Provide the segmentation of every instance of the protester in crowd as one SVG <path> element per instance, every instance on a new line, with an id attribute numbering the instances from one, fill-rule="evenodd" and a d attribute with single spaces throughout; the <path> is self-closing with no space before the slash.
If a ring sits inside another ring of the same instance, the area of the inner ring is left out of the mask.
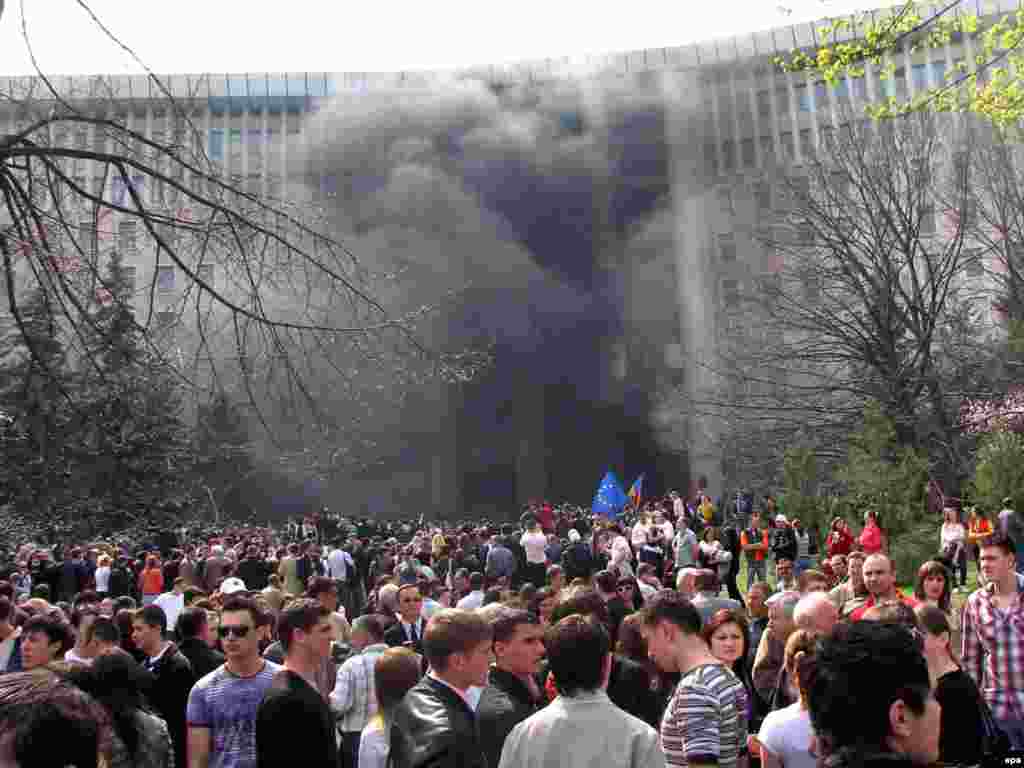
<path id="1" fill-rule="evenodd" d="M 646 721 L 655 726 L 659 724 L 675 681 L 671 676 L 661 671 L 650 658 L 643 636 L 642 617 L 640 613 L 633 613 L 627 616 L 620 627 L 618 640 L 614 649 L 613 666 L 616 658 L 621 658 L 635 664 L 646 673 L 648 686 L 652 700 L 650 710 L 652 716 Z"/>
<path id="2" fill-rule="evenodd" d="M 111 723 L 109 768 L 171 768 L 176 764 L 173 745 L 166 721 L 148 709 L 145 695 L 151 685 L 151 677 L 127 654 L 119 650 L 96 658 L 91 666 L 71 667 L 65 676 L 89 695 L 106 710 L 107 719 Z"/>
<path id="3" fill-rule="evenodd" d="M 142 597 L 142 606 L 147 606 L 155 602 L 162 592 L 164 584 L 162 571 L 157 556 L 148 556 L 145 562 L 145 566 L 138 578 L 138 590 Z"/>
<path id="4" fill-rule="evenodd" d="M 841 617 L 846 617 L 865 603 L 869 594 L 863 578 L 863 567 L 865 556 L 861 551 L 853 551 L 847 557 L 847 580 L 831 590 L 830 595 L 840 612 Z"/>
<path id="5" fill-rule="evenodd" d="M 792 559 L 784 555 L 776 557 L 775 565 L 776 585 L 776 592 L 799 591 L 799 586 L 794 573 L 794 563 Z"/>
<path id="6" fill-rule="evenodd" d="M 0 765 L 27 768 L 63 768 L 68 765 L 77 768 L 98 768 L 109 763 L 111 755 L 107 736 L 109 716 L 102 706 L 75 684 L 49 669 L 9 674 L 0 677 Z"/>
<path id="7" fill-rule="evenodd" d="M 947 765 L 976 765 L 983 757 L 984 714 L 987 708 L 975 682 L 962 670 L 954 655 L 951 630 L 947 614 L 937 605 L 928 602 L 918 606 L 915 612 L 918 624 L 922 631 L 923 652 L 926 660 L 935 697 L 941 706 L 940 762 Z"/>
<path id="8" fill-rule="evenodd" d="M 487 687 L 483 690 L 476 710 L 483 749 L 489 767 L 498 765 L 505 739 L 515 726 L 538 710 L 544 699 L 536 678 L 541 660 L 545 656 L 544 628 L 534 615 L 524 610 L 504 608 L 492 623 L 494 664 L 489 671 Z"/>
<path id="9" fill-rule="evenodd" d="M 853 549 L 854 543 L 854 536 L 850 533 L 849 524 L 841 518 L 837 517 L 831 521 L 829 533 L 826 540 L 826 553 L 828 558 L 831 559 L 839 555 L 848 555 Z"/>
<path id="10" fill-rule="evenodd" d="M 266 768 L 275 768 L 286 764 L 294 758 L 295 744 L 301 745 L 303 764 L 320 768 L 337 768 L 338 756 L 333 716 L 327 703 L 317 688 L 316 673 L 330 653 L 333 629 L 329 609 L 312 599 L 299 599 L 283 610 L 277 620 L 277 635 L 285 651 L 283 668 L 275 674 L 257 709 L 255 733 L 257 765 Z"/>
<path id="11" fill-rule="evenodd" d="M 210 636 L 216 633 L 209 620 L 207 611 L 197 607 L 188 607 L 179 614 L 177 624 L 177 634 L 180 640 L 177 648 L 189 662 L 194 680 L 198 681 L 223 664 L 225 660 L 224 655 L 211 646 Z"/>
<path id="12" fill-rule="evenodd" d="M 748 526 L 741 534 L 741 546 L 745 554 L 747 562 L 747 585 L 766 580 L 766 562 L 769 549 L 769 530 L 762 525 L 761 516 L 759 510 L 753 510 Z"/>
<path id="13" fill-rule="evenodd" d="M 546 574 L 548 540 L 541 528 L 539 521 L 533 519 L 531 527 L 520 537 L 520 543 L 525 553 L 526 560 L 525 581 L 531 582 L 537 587 L 544 586 Z"/>
<path id="14" fill-rule="evenodd" d="M 958 650 L 961 646 L 960 612 L 953 609 L 951 584 L 953 580 L 949 569 L 941 562 L 934 560 L 930 560 L 919 566 L 914 591 L 914 597 L 920 603 L 926 603 L 936 606 L 946 615 L 952 631 L 952 647 Z"/>
<path id="15" fill-rule="evenodd" d="M 474 572 L 469 575 L 468 585 L 469 589 L 468 594 L 459 600 L 456 607 L 463 610 L 473 610 L 482 606 L 484 597 L 484 574 L 479 572 Z"/>
<path id="16" fill-rule="evenodd" d="M 872 510 L 866 510 L 864 517 L 865 525 L 857 541 L 861 550 L 868 556 L 885 551 L 883 532 L 877 518 L 876 513 Z"/>
<path id="17" fill-rule="evenodd" d="M 177 624 L 178 617 L 185 606 L 184 599 L 184 591 L 187 586 L 186 580 L 182 577 L 176 577 L 173 582 L 172 591 L 160 594 L 152 603 L 162 609 L 166 617 L 167 626 L 173 629 Z"/>
<path id="18" fill-rule="evenodd" d="M 865 586 L 869 593 L 867 600 L 858 608 L 850 614 L 851 620 L 856 621 L 862 618 L 865 612 L 878 603 L 889 601 L 902 601 L 912 609 L 916 607 L 917 603 L 916 599 L 902 595 L 896 587 L 896 576 L 893 562 L 887 554 L 880 552 L 876 552 L 865 559 L 863 567 L 863 574 Z"/>
<path id="19" fill-rule="evenodd" d="M 657 768 L 665 765 L 665 758 L 659 747 L 657 733 L 649 725 L 614 706 L 605 691 L 611 672 L 612 661 L 610 637 L 601 622 L 572 614 L 548 629 L 545 638 L 551 673 L 560 695 L 549 705 L 517 725 L 508 736 L 502 750 L 499 768 L 540 768 L 544 766 L 630 768 Z"/>
<path id="20" fill-rule="evenodd" d="M 162 609 L 152 604 L 139 609 L 133 617 L 132 639 L 135 645 L 146 657 L 143 666 L 153 675 L 153 683 L 149 692 L 149 699 L 157 714 L 166 722 L 174 747 L 176 765 L 185 765 L 186 731 L 185 712 L 189 694 L 195 679 L 189 662 L 173 642 L 165 640 L 167 629 L 166 617 Z"/>
<path id="21" fill-rule="evenodd" d="M 114 619 L 108 616 L 100 615 L 85 628 L 84 635 L 84 644 L 88 657 L 94 660 L 116 651 L 122 652 L 121 643 L 121 634 Z"/>
<path id="22" fill-rule="evenodd" d="M 831 768 L 878 768 L 897 765 L 930 766 L 939 759 L 940 706 L 933 697 L 927 664 L 915 644 L 911 631 L 900 625 L 872 622 L 854 622 L 840 625 L 819 643 L 803 684 L 814 730 L 819 758 Z"/>
<path id="23" fill-rule="evenodd" d="M 805 569 L 797 579 L 797 590 L 803 594 L 811 592 L 828 592 L 829 588 L 828 577 L 821 571 L 814 569 Z"/>
<path id="24" fill-rule="evenodd" d="M 60 618 L 43 614 L 30 617 L 22 627 L 20 652 L 22 669 L 28 671 L 43 667 L 63 658 L 64 653 L 72 647 L 73 636 L 69 625 Z"/>
<path id="25" fill-rule="evenodd" d="M 766 580 L 752 583 L 748 588 L 747 599 L 749 633 L 750 633 L 748 650 L 747 665 L 752 667 L 757 650 L 760 646 L 761 638 L 769 622 L 769 610 L 766 603 L 772 594 L 771 587 Z"/>
<path id="26" fill-rule="evenodd" d="M 945 558 L 953 565 L 954 569 L 958 569 L 960 574 L 960 582 L 958 587 L 955 583 L 951 585 L 956 591 L 966 590 L 968 553 L 967 548 L 967 531 L 964 525 L 960 522 L 957 510 L 951 507 L 945 507 L 943 511 L 944 521 L 940 529 L 940 550 Z"/>
<path id="27" fill-rule="evenodd" d="M 848 573 L 848 564 L 847 555 L 841 554 L 836 554 L 827 560 L 830 567 L 830 580 L 829 589 L 830 593 L 847 579 Z"/>
<path id="28" fill-rule="evenodd" d="M 260 657 L 258 630 L 264 617 L 254 601 L 246 597 L 235 595 L 226 599 L 222 608 L 218 633 L 222 641 L 226 660 L 224 664 L 197 682 L 189 693 L 187 711 L 188 733 L 188 768 L 220 768 L 228 766 L 256 766 L 255 724 L 257 709 L 280 667 Z"/>
<path id="29" fill-rule="evenodd" d="M 64 654 L 64 661 L 81 664 L 90 664 L 92 660 L 87 644 L 87 632 L 99 614 L 96 610 L 88 607 L 73 609 L 71 623 L 75 639 L 74 646 Z"/>
<path id="30" fill-rule="evenodd" d="M 661 742 L 668 766 L 688 766 L 694 763 L 715 763 L 721 768 L 734 768 L 743 757 L 746 747 L 745 689 L 724 664 L 711 654 L 702 636 L 700 615 L 690 602 L 677 593 L 667 590 L 656 595 L 642 611 L 645 639 L 652 659 L 663 670 L 681 676 L 665 712 L 661 725 Z"/>
<path id="31" fill-rule="evenodd" d="M 102 596 L 106 596 L 109 591 L 110 584 L 111 564 L 112 560 L 109 555 L 103 554 L 98 558 L 96 571 L 94 572 L 95 588 L 96 592 Z"/>
<path id="32" fill-rule="evenodd" d="M 805 683 L 809 666 L 813 664 L 815 643 L 818 633 L 805 629 L 798 629 L 787 640 L 784 659 L 784 668 L 797 694 L 797 700 L 788 706 L 768 713 L 757 731 L 757 742 L 759 746 L 761 765 L 765 768 L 817 768 L 817 761 L 812 749 L 813 731 L 807 706 L 807 691 Z"/>
<path id="33" fill-rule="evenodd" d="M 693 606 L 697 609 L 703 622 L 707 622 L 711 616 L 721 610 L 743 610 L 742 604 L 730 598 L 720 597 L 720 583 L 716 572 L 708 569 L 701 569 L 696 575 L 695 581 L 696 593 L 692 599 Z"/>
<path id="34" fill-rule="evenodd" d="M 459 765 L 465 768 L 487 768 L 473 707 L 467 703 L 466 692 L 471 686 L 486 686 L 491 649 L 491 629 L 482 618 L 471 612 L 457 609 L 447 609 L 434 614 L 423 634 L 423 651 L 430 665 L 430 673 L 408 692 L 394 712 L 394 724 L 391 735 L 391 758 L 396 768 L 419 768 L 436 765 Z"/>
<path id="35" fill-rule="evenodd" d="M 967 599 L 962 612 L 962 665 L 978 686 L 995 718 L 1015 749 L 1024 749 L 1024 685 L 1024 656 L 1019 652 L 1024 645 L 1024 606 L 1019 598 L 1021 591 L 1016 571 L 1016 546 L 1012 540 L 997 531 L 980 545 L 981 570 L 986 580 L 986 586 L 977 590 Z"/>
<path id="36" fill-rule="evenodd" d="M 392 728 L 396 709 L 410 690 L 422 679 L 421 657 L 407 648 L 399 647 L 389 649 L 376 656 L 373 667 L 373 684 L 378 710 L 363 729 L 358 744 L 358 760 L 354 763 L 344 763 L 342 768 L 386 768 L 389 764 Z"/>
<path id="37" fill-rule="evenodd" d="M 338 719 L 338 729 L 341 735 L 342 766 L 355 768 L 357 757 L 360 753 L 360 735 L 378 712 L 378 703 L 374 695 L 374 670 L 377 660 L 388 648 L 380 621 L 372 613 L 356 618 L 352 628 L 352 643 L 355 654 L 346 660 L 338 670 L 335 687 L 330 696 L 330 704 Z"/>
<path id="38" fill-rule="evenodd" d="M 752 669 L 752 674 L 755 690 L 764 702 L 771 702 L 784 664 L 785 643 L 796 627 L 793 617 L 796 606 L 802 596 L 797 592 L 783 592 L 774 594 L 766 603 L 769 611 L 769 620 L 756 653 Z"/>
<path id="39" fill-rule="evenodd" d="M 791 526 L 797 546 L 796 558 L 794 561 L 794 574 L 797 578 L 806 570 L 811 567 L 810 548 L 810 535 L 803 527 L 802 522 L 798 517 L 792 520 Z"/>
<path id="40" fill-rule="evenodd" d="M 751 731 L 751 726 L 759 723 L 763 706 L 758 700 L 747 661 L 749 646 L 749 627 L 744 611 L 736 609 L 722 609 L 713 614 L 703 625 L 701 634 L 712 655 L 728 667 L 743 685 L 744 691 L 741 714 L 745 719 L 749 732 L 756 732 L 756 727 Z"/>
<path id="41" fill-rule="evenodd" d="M 422 639 L 425 628 L 425 623 L 421 617 L 422 597 L 418 585 L 414 583 L 401 586 L 398 592 L 398 606 L 399 622 L 386 631 L 384 635 L 384 640 L 390 647 L 404 645 L 411 648 L 418 653 L 422 653 Z"/>
<path id="42" fill-rule="evenodd" d="M 972 506 L 969 510 L 967 540 L 968 548 L 980 572 L 980 545 L 990 537 L 993 532 L 993 528 L 985 510 Z"/>

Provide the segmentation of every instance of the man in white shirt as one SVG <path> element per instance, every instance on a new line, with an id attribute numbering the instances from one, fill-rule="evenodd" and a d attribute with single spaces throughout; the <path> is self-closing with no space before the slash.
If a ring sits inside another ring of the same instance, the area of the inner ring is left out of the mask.
<path id="1" fill-rule="evenodd" d="M 483 574 L 479 572 L 475 572 L 470 575 L 469 581 L 470 591 L 466 596 L 459 600 L 456 607 L 465 610 L 474 610 L 482 606 L 484 597 L 484 592 L 483 588 L 484 580 Z"/>
<path id="2" fill-rule="evenodd" d="M 184 609 L 184 590 L 186 587 L 186 579 L 183 577 L 179 577 L 174 580 L 173 584 L 172 591 L 164 593 L 158 596 L 154 602 L 154 604 L 160 607 L 164 612 L 167 622 L 167 626 L 171 632 L 176 628 L 177 620 L 180 614 Z"/>
<path id="3" fill-rule="evenodd" d="M 336 542 L 330 552 L 327 559 L 328 572 L 331 579 L 343 582 L 347 581 L 350 568 L 355 568 L 351 555 L 342 549 L 340 542 Z"/>

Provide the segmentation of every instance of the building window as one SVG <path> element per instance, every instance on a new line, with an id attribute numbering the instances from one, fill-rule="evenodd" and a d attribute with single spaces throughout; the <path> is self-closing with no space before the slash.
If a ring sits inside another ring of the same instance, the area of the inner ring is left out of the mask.
<path id="1" fill-rule="evenodd" d="M 119 223 L 118 229 L 119 247 L 124 254 L 133 254 L 137 252 L 137 222 L 134 220 L 124 220 Z"/>
<path id="2" fill-rule="evenodd" d="M 769 90 L 765 89 L 757 92 L 757 102 L 758 114 L 761 116 L 766 117 L 771 115 L 771 94 Z"/>
<path id="3" fill-rule="evenodd" d="M 125 288 L 129 295 L 135 294 L 136 288 L 136 281 L 137 271 L 136 266 L 126 265 L 122 267 L 122 274 Z"/>
<path id="4" fill-rule="evenodd" d="M 774 156 L 774 141 L 772 135 L 764 135 L 759 138 L 760 149 L 763 161 L 767 161 Z"/>
<path id="5" fill-rule="evenodd" d="M 723 304 L 728 309 L 733 309 L 738 307 L 740 302 L 739 284 L 737 280 L 733 279 L 727 279 L 722 281 L 722 286 Z"/>
<path id="6" fill-rule="evenodd" d="M 934 235 L 936 230 L 935 215 L 935 211 L 934 207 L 929 205 L 924 208 L 921 215 L 920 234 L 923 235 Z"/>
<path id="7" fill-rule="evenodd" d="M 834 89 L 834 93 L 837 103 L 843 104 L 849 102 L 850 94 L 849 82 L 846 77 L 838 79 Z"/>
<path id="8" fill-rule="evenodd" d="M 795 97 L 799 112 L 811 112 L 812 108 L 811 99 L 807 83 L 801 83 L 794 86 Z"/>
<path id="9" fill-rule="evenodd" d="M 741 145 L 741 158 L 744 167 L 750 168 L 756 166 L 756 157 L 754 141 L 752 138 L 742 140 Z"/>
<path id="10" fill-rule="evenodd" d="M 780 142 L 784 158 L 787 161 L 793 161 L 795 158 L 795 149 L 793 132 L 786 132 L 780 133 Z"/>
<path id="11" fill-rule="evenodd" d="M 730 216 L 735 213 L 733 193 L 731 187 L 726 186 L 718 188 L 717 193 L 721 212 L 726 216 Z"/>
<path id="12" fill-rule="evenodd" d="M 820 275 L 813 272 L 807 272 L 803 278 L 803 286 L 805 299 L 809 302 L 816 302 L 820 300 L 821 292 L 821 284 Z"/>
<path id="13" fill-rule="evenodd" d="M 718 165 L 716 144 L 707 144 L 704 148 L 705 172 L 711 176 L 717 176 L 719 172 Z"/>
<path id="14" fill-rule="evenodd" d="M 197 267 L 196 273 L 199 280 L 200 280 L 208 285 L 213 286 L 214 282 L 214 272 L 215 266 L 212 264 L 202 264 Z"/>
<path id="15" fill-rule="evenodd" d="M 965 249 L 963 253 L 966 274 L 972 278 L 981 277 L 984 273 L 984 266 L 982 254 L 980 249 Z"/>
<path id="16" fill-rule="evenodd" d="M 723 168 L 726 173 L 734 171 L 736 166 L 735 143 L 731 140 L 723 142 L 722 148 L 723 156 Z"/>
<path id="17" fill-rule="evenodd" d="M 162 265 L 157 267 L 157 289 L 161 292 L 169 292 L 174 290 L 175 286 L 175 269 L 173 265 Z"/>
<path id="18" fill-rule="evenodd" d="M 856 98 L 862 101 L 866 101 L 868 97 L 867 88 L 867 82 L 866 77 L 863 76 L 859 77 L 853 78 L 853 92 Z"/>
<path id="19" fill-rule="evenodd" d="M 737 251 L 736 241 L 732 234 L 722 234 L 718 236 L 719 253 L 720 259 L 723 263 L 731 263 L 736 261 Z"/>
<path id="20" fill-rule="evenodd" d="M 790 106 L 789 89 L 785 84 L 777 87 L 775 92 L 776 96 L 776 105 L 777 109 L 780 114 L 787 114 L 790 110 Z"/>
<path id="21" fill-rule="evenodd" d="M 916 91 L 920 91 L 928 89 L 929 85 L 928 72 L 928 66 L 925 64 L 916 64 L 911 66 L 911 71 L 913 86 Z"/>
<path id="22" fill-rule="evenodd" d="M 758 208 L 760 212 L 768 212 L 771 208 L 771 186 L 767 182 L 761 181 L 756 184 L 755 188 L 755 192 Z"/>
<path id="23" fill-rule="evenodd" d="M 826 83 L 824 81 L 815 83 L 814 90 L 814 109 L 820 111 L 828 108 L 829 104 L 829 91 Z"/>
<path id="24" fill-rule="evenodd" d="M 79 222 L 79 242 L 82 249 L 87 254 L 91 254 L 97 252 L 98 244 L 97 232 L 92 219 L 86 219 Z"/>
<path id="25" fill-rule="evenodd" d="M 801 154 L 806 160 L 814 156 L 815 149 L 810 129 L 805 128 L 800 130 L 799 134 Z"/>
<path id="26" fill-rule="evenodd" d="M 170 329 L 175 325 L 177 317 L 175 312 L 171 311 L 158 311 L 156 315 L 157 328 L 161 330 L 166 330 Z"/>

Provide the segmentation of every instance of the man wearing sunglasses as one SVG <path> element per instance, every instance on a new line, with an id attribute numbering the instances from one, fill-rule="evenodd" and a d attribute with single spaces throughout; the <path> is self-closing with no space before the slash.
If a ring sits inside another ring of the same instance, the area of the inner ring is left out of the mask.
<path id="1" fill-rule="evenodd" d="M 222 768 L 238 766 L 255 766 L 257 762 L 255 728 L 257 711 L 280 666 L 261 658 L 259 651 L 259 629 L 265 621 L 262 612 L 251 598 L 232 594 L 226 599 L 222 609 L 218 630 L 226 660 L 225 664 L 198 681 L 189 695 L 187 711 L 188 735 L 188 768 Z"/>

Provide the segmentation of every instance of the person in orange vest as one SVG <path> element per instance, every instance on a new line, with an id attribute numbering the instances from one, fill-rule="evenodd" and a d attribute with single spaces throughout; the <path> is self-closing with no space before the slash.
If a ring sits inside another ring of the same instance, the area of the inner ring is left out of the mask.
<path id="1" fill-rule="evenodd" d="M 162 569 L 156 556 L 152 555 L 147 557 L 145 567 L 139 576 L 138 585 L 142 598 L 142 604 L 146 606 L 154 602 L 163 591 L 164 583 Z"/>

